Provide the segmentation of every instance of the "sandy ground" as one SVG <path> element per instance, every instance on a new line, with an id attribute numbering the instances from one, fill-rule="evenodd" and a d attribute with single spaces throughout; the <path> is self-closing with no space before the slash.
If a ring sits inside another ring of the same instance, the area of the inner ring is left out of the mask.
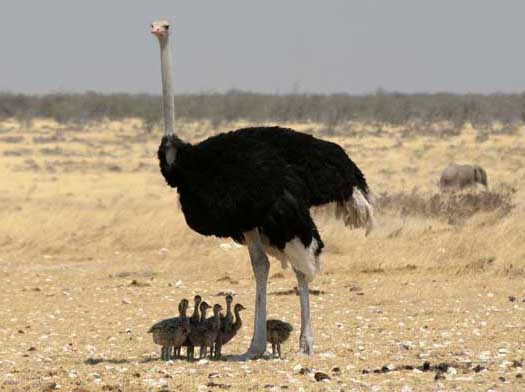
<path id="1" fill-rule="evenodd" d="M 139 120 L 98 124 L 83 128 L 41 120 L 26 125 L 12 120 L 0 123 L 0 390 L 134 391 L 149 390 L 327 390 L 340 391 L 525 390 L 522 373 L 525 356 L 525 224 L 525 135 L 523 129 L 507 135 L 496 132 L 484 138 L 468 126 L 459 135 L 409 134 L 393 127 L 371 126 L 342 129 L 330 138 L 342 144 L 366 174 L 375 193 L 415 193 L 432 196 L 439 171 L 450 161 L 477 162 L 486 167 L 492 188 L 504 186 L 514 188 L 511 213 L 502 214 L 497 210 L 477 214 L 459 225 L 438 217 L 407 215 L 397 211 L 378 211 L 378 229 L 367 238 L 359 231 L 349 231 L 324 210 L 315 212 L 326 247 L 323 272 L 313 283 L 319 294 L 312 296 L 316 356 L 309 358 L 298 355 L 299 299 L 292 291 L 295 284 L 291 271 L 281 271 L 278 262 L 273 262 L 269 290 L 269 316 L 290 321 L 296 329 L 284 348 L 284 360 L 266 359 L 244 363 L 227 361 L 163 362 L 158 359 L 159 351 L 146 331 L 153 322 L 176 314 L 178 301 L 198 293 L 211 303 L 225 301 L 221 294 L 233 290 L 236 302 L 245 304 L 244 325 L 236 339 L 223 349 L 227 355 L 242 353 L 249 343 L 253 318 L 254 286 L 246 250 L 225 239 L 203 238 L 187 229 L 173 191 L 164 185 L 154 157 L 159 134 L 145 134 Z M 198 140 L 212 133 L 208 124 L 188 123 L 181 127 L 188 138 Z M 321 132 L 317 124 L 292 124 L 296 128 L 315 133 Z M 226 130 L 243 124 L 230 124 Z"/>

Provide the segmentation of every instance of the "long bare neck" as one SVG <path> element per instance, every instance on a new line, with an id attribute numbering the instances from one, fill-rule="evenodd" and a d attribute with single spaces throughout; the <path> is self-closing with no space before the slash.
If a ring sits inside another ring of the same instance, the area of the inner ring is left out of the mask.
<path id="1" fill-rule="evenodd" d="M 175 134 L 175 111 L 173 87 L 173 82 L 172 77 L 173 73 L 172 66 L 172 60 L 169 35 L 162 39 L 159 39 L 161 55 L 162 92 L 163 94 L 163 112 L 165 131 L 166 136 Z"/>

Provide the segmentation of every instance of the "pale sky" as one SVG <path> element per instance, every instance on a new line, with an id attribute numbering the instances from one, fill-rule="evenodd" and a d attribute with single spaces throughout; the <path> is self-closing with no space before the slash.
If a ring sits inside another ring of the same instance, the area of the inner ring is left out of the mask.
<path id="1" fill-rule="evenodd" d="M 4 0 L 0 8 L 0 90 L 25 93 L 76 92 L 91 90 L 102 92 L 135 92 L 160 93 L 159 49 L 156 40 L 149 32 L 149 24 L 154 19 L 167 18 L 173 21 L 176 93 L 211 91 L 223 92 L 231 88 L 271 93 L 306 92 L 363 94 L 380 88 L 404 92 L 525 92 L 525 0 L 267 0 L 261 1 L 239 0 L 164 1 L 156 0 Z"/>

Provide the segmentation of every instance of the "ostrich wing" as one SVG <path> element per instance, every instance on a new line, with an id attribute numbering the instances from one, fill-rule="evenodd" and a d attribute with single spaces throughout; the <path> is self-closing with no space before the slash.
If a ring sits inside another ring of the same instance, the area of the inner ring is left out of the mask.
<path id="1" fill-rule="evenodd" d="M 321 205 L 330 202 L 347 200 L 352 194 L 354 187 L 358 187 L 366 196 L 369 192 L 366 180 L 362 172 L 338 144 L 318 139 L 310 135 L 279 127 L 259 127 L 241 129 L 233 132 L 238 137 L 247 139 L 268 145 L 287 163 L 302 180 L 307 191 L 305 195 L 309 206 Z"/>

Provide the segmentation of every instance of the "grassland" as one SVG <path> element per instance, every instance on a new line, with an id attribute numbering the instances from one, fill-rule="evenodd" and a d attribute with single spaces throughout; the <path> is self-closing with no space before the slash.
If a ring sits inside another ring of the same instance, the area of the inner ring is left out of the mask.
<path id="1" fill-rule="evenodd" d="M 520 364 L 524 361 L 525 278 L 525 129 L 485 131 L 466 126 L 449 133 L 450 125 L 436 122 L 418 130 L 382 124 L 344 123 L 328 134 L 322 124 L 302 123 L 285 125 L 341 143 L 366 174 L 378 201 L 378 228 L 369 236 L 344 228 L 327 209 L 314 211 L 325 243 L 324 271 L 314 283 L 322 293 L 312 299 L 317 356 L 308 359 L 297 354 L 297 330 L 285 348 L 285 360 L 263 360 L 246 363 L 162 363 L 146 329 L 155 321 L 174 314 L 179 299 L 199 293 L 212 302 L 224 300 L 217 293 L 232 290 L 246 307 L 244 329 L 225 352 L 240 353 L 247 345 L 251 336 L 254 286 L 246 250 L 235 246 L 228 240 L 202 237 L 187 229 L 177 203 L 176 192 L 168 188 L 159 174 L 155 157 L 160 131 L 146 132 L 142 120 L 107 121 L 81 126 L 62 124 L 44 118 L 22 123 L 11 119 L 0 122 L 0 351 L 0 389 L 7 390 L 162 390 L 402 390 L 517 390 L 525 388 Z M 479 163 L 487 169 L 492 193 L 501 197 L 498 203 L 483 203 L 484 192 L 475 191 L 482 202 L 474 214 L 429 214 L 423 208 L 434 196 L 439 173 L 450 161 Z M 269 307 L 270 316 L 285 319 L 299 327 L 298 298 L 294 295 L 279 295 L 294 287 L 293 275 L 272 262 Z M 181 134 L 188 139 L 198 141 L 216 132 L 208 122 L 180 123 Z M 408 370 L 402 366 L 422 366 L 426 360 L 433 366 L 444 362 L 455 368 L 434 379 L 439 371 Z M 330 374 L 331 380 L 317 383 L 313 377 L 316 370 Z M 222 131 L 247 125 L 237 121 L 222 127 Z M 393 365 L 397 370 L 374 373 L 385 365 Z M 300 366 L 314 371 L 298 371 Z"/>

